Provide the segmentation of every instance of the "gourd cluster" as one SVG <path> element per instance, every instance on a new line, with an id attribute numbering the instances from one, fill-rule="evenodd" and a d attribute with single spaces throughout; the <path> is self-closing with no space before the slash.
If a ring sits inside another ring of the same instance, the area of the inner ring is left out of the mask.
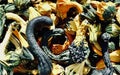
<path id="1" fill-rule="evenodd" d="M 1 0 L 0 3 L 0 68 L 0 75 L 13 75 L 17 74 L 22 75 L 38 75 L 36 74 L 43 75 L 120 75 L 120 16 L 120 1 L 118 0 L 63 0 Z"/>

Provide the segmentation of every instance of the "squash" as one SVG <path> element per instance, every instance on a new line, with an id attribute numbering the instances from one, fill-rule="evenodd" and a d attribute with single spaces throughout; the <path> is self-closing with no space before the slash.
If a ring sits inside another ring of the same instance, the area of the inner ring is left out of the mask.
<path id="1" fill-rule="evenodd" d="M 48 42 L 49 44 L 49 39 L 53 37 L 65 35 L 64 30 L 61 28 L 56 28 L 50 31 L 47 31 L 43 36 L 41 42 L 41 46 L 45 53 L 53 60 L 59 62 L 70 63 L 69 60 L 70 62 L 69 54 L 69 50 L 66 50 L 61 53 L 57 55 L 53 54 L 50 49 L 49 46 Z"/>
<path id="2" fill-rule="evenodd" d="M 49 75 L 51 73 L 52 67 L 52 63 L 48 56 L 46 56 L 48 55 L 44 53 L 42 49 L 38 44 L 35 38 L 35 33 L 34 35 L 35 31 L 35 27 L 38 26 L 40 26 L 42 29 L 42 26 L 48 26 L 48 27 L 52 25 L 52 21 L 49 17 L 45 16 L 39 16 L 41 17 L 37 17 L 29 21 L 26 32 L 27 40 L 30 47 L 31 54 L 32 53 L 34 53 L 32 54 L 38 58 L 38 67 L 40 74 L 41 75 Z"/>
<path id="3" fill-rule="evenodd" d="M 109 2 L 105 2 L 101 1 L 103 2 L 96 1 L 92 1 L 91 3 L 93 7 L 97 9 L 96 12 L 97 15 L 101 21 L 108 21 L 112 20 L 113 16 L 114 18 L 116 13 L 115 3 Z"/>
<path id="4" fill-rule="evenodd" d="M 67 16 L 67 12 L 71 9 L 69 8 L 75 7 L 80 14 L 83 10 L 82 5 L 77 2 L 68 0 L 57 0 L 56 4 L 56 8 L 57 16 L 61 18 L 62 20 L 66 18 Z M 64 8 L 64 9 L 63 10 L 63 8 Z"/>
<path id="5" fill-rule="evenodd" d="M 72 43 L 69 45 L 68 49 L 64 51 L 58 55 L 53 54 L 50 50 L 48 43 L 49 39 L 52 37 L 54 37 L 64 35 L 65 37 L 65 33 L 63 29 L 61 28 L 57 28 L 47 32 L 43 35 L 41 42 L 41 46 L 46 54 L 53 60 L 57 61 L 58 62 L 62 62 L 70 64 L 70 63 L 81 62 L 88 58 L 90 51 L 90 49 L 89 49 L 87 41 L 85 39 L 85 34 L 87 29 L 86 20 L 79 26 L 79 27 L 77 31 L 76 36 Z"/>
<path id="6" fill-rule="evenodd" d="M 87 4 L 83 6 L 83 11 L 80 15 L 81 19 L 86 19 L 90 21 L 95 22 L 97 18 L 96 17 L 96 11 L 94 7 L 93 9 L 93 6 L 91 4 Z"/>
<path id="7" fill-rule="evenodd" d="M 108 51 L 108 43 L 111 37 L 110 34 L 106 33 L 103 33 L 101 37 L 103 42 L 102 48 L 103 60 L 105 64 L 106 67 L 104 69 L 100 70 L 95 70 L 97 69 L 93 70 L 92 75 L 101 74 L 105 75 L 103 74 L 108 75 L 113 75 L 114 71 L 114 69 L 110 61 L 110 59 Z"/>

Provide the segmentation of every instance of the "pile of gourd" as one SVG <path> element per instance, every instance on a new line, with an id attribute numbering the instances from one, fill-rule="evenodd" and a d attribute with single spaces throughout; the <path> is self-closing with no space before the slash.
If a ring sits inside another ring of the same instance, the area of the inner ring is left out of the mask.
<path id="1" fill-rule="evenodd" d="M 1 0 L 0 3 L 0 75 L 19 75 L 55 75 L 120 75 L 120 1 L 118 0 L 63 0 Z"/>

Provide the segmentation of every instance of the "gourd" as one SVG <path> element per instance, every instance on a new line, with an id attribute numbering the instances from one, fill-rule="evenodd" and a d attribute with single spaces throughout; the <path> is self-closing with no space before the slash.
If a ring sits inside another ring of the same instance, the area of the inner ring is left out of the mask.
<path id="1" fill-rule="evenodd" d="M 120 32 L 120 28 L 119 25 L 118 25 L 114 23 L 110 24 L 105 28 L 105 31 L 109 33 L 109 35 L 110 33 L 112 37 L 116 37 L 119 36 Z"/>
<path id="2" fill-rule="evenodd" d="M 63 62 L 68 63 L 68 61 L 70 61 L 69 55 L 69 51 L 67 50 L 58 55 L 53 54 L 50 50 L 48 46 L 48 41 L 51 37 L 62 36 L 60 35 L 65 35 L 64 30 L 61 28 L 58 28 L 54 29 L 45 33 L 42 38 L 41 42 L 41 46 L 44 52 L 53 60 L 60 62 L 63 61 L 61 62 L 65 61 Z"/>
<path id="3" fill-rule="evenodd" d="M 83 10 L 82 5 L 74 1 L 66 0 L 57 0 L 56 4 L 56 8 L 57 16 L 61 18 L 62 20 L 66 18 L 67 16 L 67 12 L 71 9 L 69 8 L 75 7 L 78 11 L 80 14 Z M 64 8 L 66 9 L 63 9 Z"/>
<path id="4" fill-rule="evenodd" d="M 6 13 L 5 15 L 7 19 L 14 20 L 18 23 L 20 23 L 21 27 L 20 32 L 26 34 L 25 32 L 26 30 L 26 24 L 25 20 L 24 20 L 17 14 L 9 12 L 10 13 Z"/>
<path id="5" fill-rule="evenodd" d="M 106 33 L 103 33 L 101 39 L 102 37 L 103 42 L 102 49 L 103 59 L 106 66 L 104 69 L 100 70 L 93 70 L 92 74 L 90 75 L 97 75 L 95 74 L 102 75 L 100 74 L 105 75 L 113 75 L 113 74 L 115 70 L 115 68 L 113 68 L 112 64 L 111 64 L 108 50 L 108 43 L 111 37 L 110 34 Z"/>
<path id="6" fill-rule="evenodd" d="M 47 54 L 44 53 L 41 47 L 40 48 L 37 42 L 36 41 L 35 36 L 34 32 L 35 34 L 35 28 L 38 26 L 40 26 L 41 29 L 43 26 L 48 26 L 48 27 L 52 25 L 52 21 L 49 17 L 43 16 L 39 16 L 41 17 L 37 17 L 33 19 L 30 21 L 29 21 L 26 32 L 27 40 L 30 47 L 30 50 L 34 55 L 35 56 L 38 58 L 38 68 L 40 72 L 40 75 L 49 75 L 51 73 L 52 65 L 51 61 L 47 55 Z"/>
<path id="7" fill-rule="evenodd" d="M 96 11 L 91 4 L 87 4 L 83 6 L 83 11 L 80 15 L 81 19 L 86 19 L 90 21 L 91 22 L 95 22 L 97 18 L 96 17 Z"/>
<path id="8" fill-rule="evenodd" d="M 48 40 L 52 37 L 63 35 L 65 35 L 64 30 L 61 28 L 57 28 L 47 32 L 43 35 L 41 43 L 41 46 L 46 54 L 53 60 L 58 61 L 56 62 L 61 62 L 65 61 L 64 62 L 69 64 L 72 63 L 80 62 L 81 63 L 83 61 L 88 58 L 90 50 L 89 49 L 87 41 L 85 39 L 85 35 L 87 27 L 87 24 L 86 19 L 78 28 L 77 33 L 76 31 L 76 36 L 74 40 L 70 45 L 67 50 L 66 50 L 61 53 L 62 54 L 56 55 L 50 52 L 50 50 L 48 46 Z"/>
<path id="9" fill-rule="evenodd" d="M 13 69 L 20 64 L 22 59 L 31 59 L 29 60 L 33 59 L 32 60 L 34 59 L 33 55 L 29 52 L 27 48 L 23 47 L 19 40 L 17 39 L 19 38 L 17 38 L 12 34 L 13 30 L 15 27 L 14 28 L 15 23 L 14 22 L 10 23 L 10 24 L 5 35 L 5 36 L 3 40 L 1 44 L 0 42 L 0 48 L 1 52 L 0 56 L 1 54 L 0 58 L 1 56 L 0 60 L 0 64 L 2 65 L 0 65 L 4 70 L 5 68 L 5 72 L 6 71 L 8 75 L 13 75 L 12 72 L 13 74 Z M 15 50 L 13 51 L 14 48 L 7 49 L 10 48 L 7 46 L 11 46 L 11 42 L 15 47 Z M 3 73 L 4 73 L 4 71 L 0 71 L 0 74 Z M 1 74 L 3 75 L 5 74 Z"/>
<path id="10" fill-rule="evenodd" d="M 104 2 L 92 1 L 91 3 L 94 8 L 96 8 L 96 15 L 98 16 L 99 20 L 104 21 L 111 21 L 113 17 L 115 17 L 116 12 L 115 3 L 109 2 Z M 108 18 L 108 16 L 109 16 L 109 17 Z"/>
<path id="11" fill-rule="evenodd" d="M 30 4 L 30 0 L 21 0 L 23 1 L 19 0 L 13 0 L 13 4 L 17 6 L 15 7 L 20 10 L 27 8 L 28 8 L 29 4 Z"/>

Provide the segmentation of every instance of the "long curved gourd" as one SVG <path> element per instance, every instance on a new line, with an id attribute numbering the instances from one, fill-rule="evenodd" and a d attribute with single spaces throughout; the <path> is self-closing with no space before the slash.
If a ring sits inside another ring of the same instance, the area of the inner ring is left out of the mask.
<path id="1" fill-rule="evenodd" d="M 31 49 L 30 50 L 38 59 L 39 64 L 38 62 L 38 68 L 40 72 L 40 75 L 49 75 L 51 73 L 52 65 L 51 60 L 49 58 L 43 51 L 39 46 L 35 39 L 34 30 L 37 25 L 41 25 L 40 26 L 44 25 L 48 26 L 52 25 L 52 21 L 49 17 L 43 16 L 39 16 L 41 17 L 37 17 L 33 19 L 30 21 L 29 21 L 26 32 L 27 38 L 29 44 Z"/>

